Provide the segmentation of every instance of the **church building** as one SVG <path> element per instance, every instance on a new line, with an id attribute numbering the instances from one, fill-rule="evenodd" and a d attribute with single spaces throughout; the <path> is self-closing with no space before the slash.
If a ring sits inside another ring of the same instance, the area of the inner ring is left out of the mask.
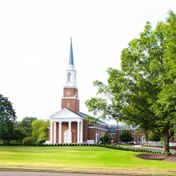
<path id="1" fill-rule="evenodd" d="M 99 143 L 102 136 L 107 132 L 109 136 L 109 143 L 123 143 L 120 139 L 120 135 L 124 129 L 128 129 L 132 135 L 133 139 L 132 143 L 139 144 L 143 143 L 143 135 L 136 133 L 136 127 L 131 127 L 115 125 L 109 125 L 104 122 L 100 120 L 96 121 L 96 123 L 91 123 L 87 120 L 88 115 L 82 112 L 80 112 L 79 105 L 78 87 L 76 81 L 76 74 L 77 74 L 74 63 L 73 51 L 72 42 L 72 38 L 70 41 L 70 52 L 68 62 L 68 66 L 65 73 L 66 74 L 65 79 L 65 83 L 63 86 L 63 96 L 61 99 L 61 110 L 55 113 L 49 117 L 50 123 L 49 131 L 48 135 L 49 141 L 46 142 L 51 144 L 72 143 Z"/>
<path id="2" fill-rule="evenodd" d="M 76 81 L 76 74 L 77 74 L 74 63 L 73 51 L 72 42 L 72 38 L 70 41 L 70 51 L 68 63 L 68 68 L 67 66 L 66 72 L 65 83 L 63 87 L 63 96 L 61 99 L 61 110 L 55 113 L 49 117 L 50 121 L 49 135 L 49 139 L 50 143 L 54 144 L 61 143 L 98 143 L 101 137 L 108 131 L 107 128 L 107 124 L 99 120 L 98 120 L 96 124 L 90 124 L 88 120 L 86 120 L 87 114 L 80 112 L 79 106 L 80 102 L 79 103 L 78 89 Z"/>

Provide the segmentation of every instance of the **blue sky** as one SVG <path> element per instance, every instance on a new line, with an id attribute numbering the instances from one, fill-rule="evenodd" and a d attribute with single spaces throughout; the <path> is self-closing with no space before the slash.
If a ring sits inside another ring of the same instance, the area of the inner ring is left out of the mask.
<path id="1" fill-rule="evenodd" d="M 139 36 L 139 33 L 143 31 L 146 21 L 150 21 L 154 28 L 158 21 L 164 21 L 169 10 L 176 11 L 176 0 L 119 0 L 21 0 L 0 0 L 0 61 L 1 65 L 0 74 L 0 93 L 5 96 L 12 102 L 17 114 L 19 120 L 27 116 L 46 119 L 51 115 L 61 109 L 60 105 L 65 77 L 65 70 L 68 65 L 70 37 L 72 37 L 74 58 L 77 74 L 77 81 L 79 90 L 80 106 L 80 111 L 87 113 L 87 109 L 84 102 L 92 97 L 96 95 L 96 89 L 93 85 L 93 81 L 97 79 L 106 82 L 107 76 L 106 71 L 108 67 L 120 68 L 120 54 L 123 48 L 127 47 L 128 43 L 133 39 Z"/>

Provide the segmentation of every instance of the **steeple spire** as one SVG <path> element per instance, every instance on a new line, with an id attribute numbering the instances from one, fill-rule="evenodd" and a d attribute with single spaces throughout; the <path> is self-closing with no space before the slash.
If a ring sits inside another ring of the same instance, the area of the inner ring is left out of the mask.
<path id="1" fill-rule="evenodd" d="M 73 54 L 72 42 L 72 38 L 70 38 L 70 48 L 69 61 L 68 66 L 66 70 L 66 81 L 64 87 L 62 102 L 62 108 L 66 108 L 75 112 L 79 112 L 79 104 L 78 93 L 78 89 L 76 81 L 76 73 L 77 73 L 75 69 Z"/>
<path id="2" fill-rule="evenodd" d="M 72 38 L 70 38 L 70 46 L 69 61 L 68 66 L 66 72 L 66 80 L 65 87 L 77 87 L 76 82 L 76 72 L 74 62 L 73 53 L 72 42 Z"/>
<path id="3" fill-rule="evenodd" d="M 74 65 L 73 51 L 72 44 L 72 38 L 70 38 L 70 50 L 69 61 L 69 65 Z"/>

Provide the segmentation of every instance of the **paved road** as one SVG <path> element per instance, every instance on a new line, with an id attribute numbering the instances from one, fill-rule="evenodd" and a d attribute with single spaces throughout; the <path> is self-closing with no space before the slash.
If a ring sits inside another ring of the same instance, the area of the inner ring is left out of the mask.
<path id="1" fill-rule="evenodd" d="M 59 173 L 43 172 L 32 172 L 16 171 L 0 171 L 0 176 L 106 176 L 108 175 L 93 174 L 86 174 L 70 173 Z M 119 175 L 117 176 L 121 176 L 123 175 Z M 123 176 L 125 176 L 124 174 Z"/>

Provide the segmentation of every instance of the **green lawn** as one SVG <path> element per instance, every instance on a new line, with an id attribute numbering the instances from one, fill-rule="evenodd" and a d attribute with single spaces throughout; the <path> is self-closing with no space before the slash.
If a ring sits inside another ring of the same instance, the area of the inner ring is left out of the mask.
<path id="1" fill-rule="evenodd" d="M 163 161 L 159 161 L 145 160 L 134 157 L 138 153 L 134 152 L 124 151 L 98 147 L 88 146 L 52 146 L 30 147 L 26 147 L 20 146 L 16 147 L 12 146 L 0 146 L 0 169 L 19 169 L 40 170 L 59 171 L 80 172 L 101 173 L 128 173 L 126 172 L 135 173 L 149 173 L 161 175 L 162 174 L 168 174 L 172 173 L 172 175 L 176 174 L 176 163 L 171 163 Z"/>

